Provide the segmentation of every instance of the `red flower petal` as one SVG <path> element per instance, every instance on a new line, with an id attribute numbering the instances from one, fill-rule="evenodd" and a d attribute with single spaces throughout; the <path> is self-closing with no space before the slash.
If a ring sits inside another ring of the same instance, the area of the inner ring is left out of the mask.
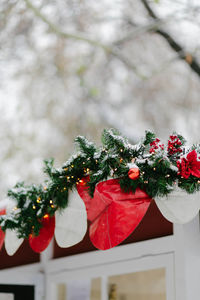
<path id="1" fill-rule="evenodd" d="M 197 161 L 197 154 L 195 150 L 194 150 L 189 153 L 188 152 L 187 158 L 182 158 L 180 163 L 180 161 L 177 162 L 177 166 L 179 170 L 178 175 L 181 175 L 182 177 L 187 179 L 191 175 L 195 176 L 196 177 L 200 178 L 200 161 Z"/>
<path id="2" fill-rule="evenodd" d="M 187 156 L 188 161 L 191 163 L 192 163 L 195 162 L 193 163 L 197 162 L 197 154 L 195 150 L 194 150 L 190 152 L 189 152 Z"/>
<path id="3" fill-rule="evenodd" d="M 192 170 L 194 168 L 198 168 L 196 169 L 200 170 L 200 161 L 197 161 L 191 164 L 192 166 Z"/>
<path id="4" fill-rule="evenodd" d="M 199 168 L 195 168 L 195 167 L 192 169 L 190 169 L 190 173 L 194 176 L 200 178 L 200 172 Z"/>

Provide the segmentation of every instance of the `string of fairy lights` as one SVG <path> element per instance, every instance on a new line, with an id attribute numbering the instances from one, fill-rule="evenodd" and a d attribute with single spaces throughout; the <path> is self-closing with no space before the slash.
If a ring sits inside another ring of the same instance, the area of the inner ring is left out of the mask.
<path id="1" fill-rule="evenodd" d="M 65 162 L 61 168 L 55 168 L 53 160 L 46 160 L 44 170 L 48 177 L 44 184 L 38 185 L 26 185 L 23 183 L 19 183 L 12 189 L 8 190 L 8 196 L 14 200 L 16 204 L 13 210 L 9 213 L 0 217 L 0 223 L 2 230 L 11 229 L 16 230 L 19 237 L 27 237 L 33 233 L 37 235 L 41 227 L 41 220 L 46 214 L 53 216 L 57 210 L 65 209 L 68 204 L 68 193 L 80 184 L 85 184 L 84 178 L 88 177 L 88 192 L 92 198 L 96 185 L 100 182 L 106 180 L 111 177 L 118 178 L 121 188 L 124 192 L 130 191 L 135 192 L 136 188 L 139 187 L 147 192 L 150 197 L 163 196 L 167 195 L 177 186 L 189 193 L 193 193 L 200 190 L 200 162 L 198 158 L 200 154 L 200 145 L 185 148 L 185 139 L 181 136 L 177 134 L 171 135 L 165 146 L 153 133 L 148 131 L 138 144 L 134 145 L 130 144 L 127 139 L 114 130 L 110 129 L 103 132 L 102 137 L 102 146 L 98 147 L 93 143 L 82 137 L 77 137 L 75 141 L 78 147 L 78 153 L 71 156 L 69 160 Z"/>

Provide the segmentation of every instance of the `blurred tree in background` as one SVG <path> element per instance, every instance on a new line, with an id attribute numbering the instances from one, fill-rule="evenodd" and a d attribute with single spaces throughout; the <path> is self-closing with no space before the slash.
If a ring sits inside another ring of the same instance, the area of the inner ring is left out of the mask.
<path id="1" fill-rule="evenodd" d="M 43 158 L 55 157 L 57 165 L 66 160 L 73 149 L 73 138 L 80 133 L 98 141 L 103 127 L 115 127 L 135 142 L 143 134 L 145 129 L 151 129 L 164 138 L 175 129 L 191 141 L 199 141 L 200 109 L 199 103 L 200 85 L 200 62 L 199 58 L 200 46 L 200 4 L 198 0 L 118 0 L 114 1 L 106 0 L 98 1 L 86 0 L 2 0 L 0 6 L 0 107 L 1 111 L 0 126 L 1 147 L 0 156 L 1 165 L 0 172 L 0 187 L 3 192 L 18 180 L 41 181 L 41 167 Z"/>

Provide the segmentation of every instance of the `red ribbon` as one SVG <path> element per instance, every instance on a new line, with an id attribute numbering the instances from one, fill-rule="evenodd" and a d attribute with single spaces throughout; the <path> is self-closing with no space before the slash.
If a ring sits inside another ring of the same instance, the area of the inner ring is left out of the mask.
<path id="1" fill-rule="evenodd" d="M 141 221 L 146 213 L 152 199 L 147 194 L 147 193 L 139 188 L 136 189 L 135 193 L 131 192 L 126 193 L 121 190 L 118 179 L 111 179 L 100 183 L 96 186 L 93 199 L 88 195 L 88 186 L 85 184 L 90 178 L 83 178 L 83 184 L 78 184 L 77 189 L 79 194 L 85 203 L 87 211 L 88 220 L 91 222 L 89 230 L 90 239 L 94 246 L 99 249 L 104 250 L 111 248 L 118 245 L 130 235 L 134 231 Z"/>

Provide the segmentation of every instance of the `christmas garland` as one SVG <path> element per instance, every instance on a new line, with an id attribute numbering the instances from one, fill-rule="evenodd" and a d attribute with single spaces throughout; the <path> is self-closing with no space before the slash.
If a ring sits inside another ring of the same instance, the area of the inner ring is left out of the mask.
<path id="1" fill-rule="evenodd" d="M 54 216 L 56 211 L 63 210 L 68 206 L 68 197 L 69 191 L 86 184 L 87 187 L 88 197 L 92 198 L 94 194 L 97 184 L 110 178 L 117 178 L 119 182 L 121 190 L 125 193 L 136 193 L 138 188 L 146 192 L 147 195 L 152 198 L 167 196 L 177 187 L 190 194 L 200 190 L 200 145 L 194 145 L 191 147 L 185 147 L 185 140 L 182 136 L 175 133 L 169 137 L 166 145 L 162 144 L 160 140 L 156 137 L 154 133 L 147 131 L 144 138 L 136 145 L 130 144 L 127 139 L 121 136 L 116 130 L 111 129 L 103 131 L 102 138 L 102 146 L 98 147 L 93 143 L 88 141 L 85 137 L 79 136 L 74 140 L 79 150 L 60 168 L 55 168 L 53 159 L 47 160 L 45 162 L 44 172 L 49 176 L 43 185 L 26 185 L 22 182 L 17 184 L 14 188 L 8 191 L 8 196 L 14 200 L 16 204 L 12 210 L 4 215 L 0 216 L 0 225 L 3 231 L 10 230 L 14 230 L 19 238 L 30 238 L 30 236 L 38 236 L 44 224 L 45 218 Z"/>

